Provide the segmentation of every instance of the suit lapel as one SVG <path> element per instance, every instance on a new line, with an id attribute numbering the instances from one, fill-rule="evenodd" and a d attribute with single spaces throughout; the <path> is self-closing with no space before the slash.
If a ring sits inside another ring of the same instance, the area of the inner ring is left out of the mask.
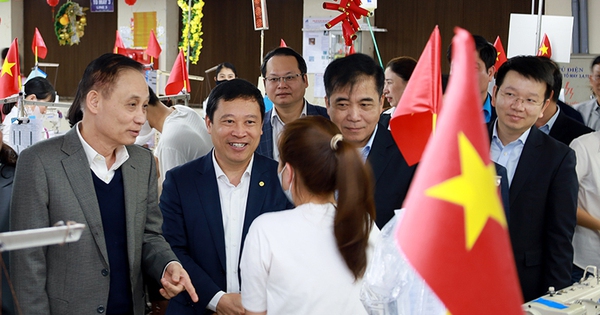
<path id="1" fill-rule="evenodd" d="M 130 157 L 121 167 L 123 179 L 125 206 L 125 211 L 127 231 L 127 243 L 128 257 L 130 268 L 130 270 L 133 270 L 133 265 L 135 261 L 135 249 L 143 247 L 140 245 L 136 247 L 135 241 L 136 243 L 135 231 L 137 230 L 136 226 L 135 216 L 137 212 L 137 204 L 138 186 L 145 184 L 139 178 L 139 174 L 136 168 L 137 161 L 131 154 Z"/>
<path id="2" fill-rule="evenodd" d="M 385 134 L 386 129 L 379 125 L 377 129 L 376 134 L 374 139 L 367 159 L 370 164 L 373 171 L 374 178 L 376 183 L 382 175 L 388 160 L 391 155 L 386 154 L 389 146 L 394 144 L 393 141 L 386 141 L 386 136 L 390 136 Z"/>
<path id="3" fill-rule="evenodd" d="M 543 133 L 533 126 L 524 146 L 510 187 L 510 193 L 509 195 L 511 208 L 520 191 L 522 191 L 523 186 L 527 181 L 531 174 L 533 169 L 541 155 L 542 151 L 538 147 L 542 145 L 543 137 Z"/>
<path id="4" fill-rule="evenodd" d="M 65 172 L 74 193 L 79 203 L 86 220 L 87 225 L 105 261 L 108 266 L 108 257 L 101 215 L 93 182 L 90 166 L 79 138 L 75 129 L 73 128 L 65 135 L 62 150 L 69 156 L 61 161 Z"/>
<path id="5" fill-rule="evenodd" d="M 267 188 L 271 183 L 268 182 L 268 177 L 264 175 L 267 171 L 267 166 L 261 158 L 255 154 L 254 159 L 251 176 L 247 202 L 245 212 L 241 243 L 240 254 L 244 243 L 246 235 L 251 224 L 255 218 L 261 214 L 266 197 Z"/>
<path id="6" fill-rule="evenodd" d="M 560 111 L 555 122 L 551 129 L 549 133 L 550 136 L 557 140 L 562 141 L 565 134 L 566 134 L 567 130 L 566 126 L 565 125 L 566 121 L 565 120 L 566 115 L 561 111 Z"/>
<path id="7" fill-rule="evenodd" d="M 199 174 L 195 179 L 195 183 L 201 205 L 201 209 L 205 214 L 207 220 L 207 224 L 215 246 L 223 270 L 226 270 L 225 240 L 222 214 L 219 193 L 215 171 L 212 159 L 213 153 L 212 152 L 204 158 L 198 170 Z"/>

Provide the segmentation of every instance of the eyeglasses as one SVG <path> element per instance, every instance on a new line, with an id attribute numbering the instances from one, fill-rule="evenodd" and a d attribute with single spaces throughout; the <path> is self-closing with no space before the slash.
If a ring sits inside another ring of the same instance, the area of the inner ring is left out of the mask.
<path id="1" fill-rule="evenodd" d="M 595 81 L 600 82 L 600 75 L 592 75 L 594 76 L 589 76 Z"/>
<path id="2" fill-rule="evenodd" d="M 501 96 L 506 99 L 506 100 L 512 104 L 513 104 L 518 101 L 525 107 L 530 108 L 534 108 L 543 104 L 543 103 L 531 98 L 522 98 L 511 92 L 501 91 L 500 92 Z"/>
<path id="3" fill-rule="evenodd" d="M 304 74 L 292 74 L 294 75 L 290 75 L 281 77 L 266 77 L 267 82 L 271 83 L 276 84 L 280 83 L 282 81 L 285 83 L 293 83 L 297 81 L 298 81 L 299 77 L 303 75 Z"/>

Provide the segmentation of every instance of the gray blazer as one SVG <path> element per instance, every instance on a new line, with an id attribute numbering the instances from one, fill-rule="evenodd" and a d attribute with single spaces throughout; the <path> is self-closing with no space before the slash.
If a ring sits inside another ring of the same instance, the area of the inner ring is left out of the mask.
<path id="1" fill-rule="evenodd" d="M 595 125 L 596 124 L 594 119 L 592 118 L 593 112 L 596 108 L 598 100 L 595 98 L 588 101 L 583 102 L 573 105 L 573 108 L 577 110 L 582 116 L 584 123 L 586 126 L 595 130 L 598 130 Z"/>
<path id="2" fill-rule="evenodd" d="M 15 251 L 11 253 L 11 273 L 17 296 L 24 314 L 95 314 L 105 312 L 109 293 L 109 276 L 110 268 L 101 217 L 89 164 L 75 128 L 65 135 L 40 142 L 22 152 L 17 164 L 11 208 L 11 231 L 52 226 L 57 221 L 73 221 L 86 224 L 86 228 L 78 242 Z M 178 260 L 161 234 L 162 216 L 157 204 L 157 180 L 154 159 L 150 152 L 138 146 L 127 146 L 129 158 L 121 167 L 124 182 L 127 234 L 127 242 L 130 278 L 133 295 L 134 314 L 143 315 L 145 308 L 142 269 L 156 279 L 160 279 L 163 269 L 169 261 Z"/>

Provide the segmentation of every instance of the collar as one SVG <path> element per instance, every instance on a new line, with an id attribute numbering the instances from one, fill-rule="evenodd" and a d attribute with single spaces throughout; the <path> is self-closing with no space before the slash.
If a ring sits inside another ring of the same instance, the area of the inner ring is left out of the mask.
<path id="1" fill-rule="evenodd" d="M 492 133 L 492 141 L 497 141 L 503 148 L 504 146 L 503 144 L 502 146 L 502 141 L 499 139 L 497 131 L 497 119 L 494 125 Z M 524 132 L 518 139 L 510 143 L 514 143 L 518 141 L 519 141 L 524 145 L 531 131 L 531 128 L 530 128 Z"/>
<path id="2" fill-rule="evenodd" d="M 365 158 L 369 154 L 373 144 L 374 138 L 378 130 L 378 124 L 377 124 L 369 140 L 365 146 L 360 148 L 359 148 L 361 153 L 362 152 L 365 156 Z"/>
<path id="3" fill-rule="evenodd" d="M 271 115 L 270 120 L 272 126 L 274 126 L 277 120 L 282 126 L 286 124 L 280 119 L 280 118 L 275 107 L 273 107 L 271 111 Z M 307 115 L 307 104 L 306 100 L 304 100 L 304 104 L 300 117 L 308 116 Z"/>
<path id="4" fill-rule="evenodd" d="M 229 179 L 222 169 L 218 164 L 216 160 L 214 149 L 212 151 L 212 157 L 213 165 L 215 170 L 215 174 L 217 179 L 225 178 L 227 181 L 227 183 L 230 183 Z M 254 158 L 254 154 L 253 154 L 249 163 L 241 178 L 240 183 L 241 184 L 244 180 L 244 178 L 249 177 L 250 177 L 253 165 Z"/>
<path id="5" fill-rule="evenodd" d="M 491 97 L 489 93 L 488 93 L 483 105 L 483 110 L 484 118 L 486 123 L 489 123 L 491 118 L 491 113 L 492 109 L 491 102 Z"/>
<path id="6" fill-rule="evenodd" d="M 549 134 L 549 133 L 557 119 L 558 116 L 560 112 L 560 108 L 557 103 L 557 110 L 555 114 L 549 119 L 547 123 L 539 128 L 539 130 L 543 131 L 544 133 Z"/>
<path id="7" fill-rule="evenodd" d="M 81 134 L 79 129 L 81 124 L 81 121 L 75 125 L 76 132 L 81 142 L 88 161 L 89 165 L 93 164 L 95 159 L 99 158 L 104 161 L 105 157 L 100 154 L 91 147 L 84 139 Z M 111 166 L 110 170 L 115 170 L 125 163 L 129 157 L 128 150 L 127 152 L 126 146 L 122 145 L 117 148 L 115 152 L 115 163 Z"/>

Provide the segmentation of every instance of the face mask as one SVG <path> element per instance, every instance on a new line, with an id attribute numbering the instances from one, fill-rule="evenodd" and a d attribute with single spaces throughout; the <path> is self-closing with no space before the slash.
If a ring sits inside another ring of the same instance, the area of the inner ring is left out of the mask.
<path id="1" fill-rule="evenodd" d="M 217 80 L 216 83 L 216 85 L 218 85 L 222 83 L 228 81 L 226 80 Z"/>
<path id="2" fill-rule="evenodd" d="M 284 193 L 285 195 L 292 204 L 294 204 L 291 191 L 292 185 L 292 183 L 290 183 L 290 186 L 288 190 L 284 190 Z M 282 175 L 287 165 L 282 168 L 282 169 L 278 174 L 278 178 L 281 186 L 283 190 L 283 182 Z"/>

